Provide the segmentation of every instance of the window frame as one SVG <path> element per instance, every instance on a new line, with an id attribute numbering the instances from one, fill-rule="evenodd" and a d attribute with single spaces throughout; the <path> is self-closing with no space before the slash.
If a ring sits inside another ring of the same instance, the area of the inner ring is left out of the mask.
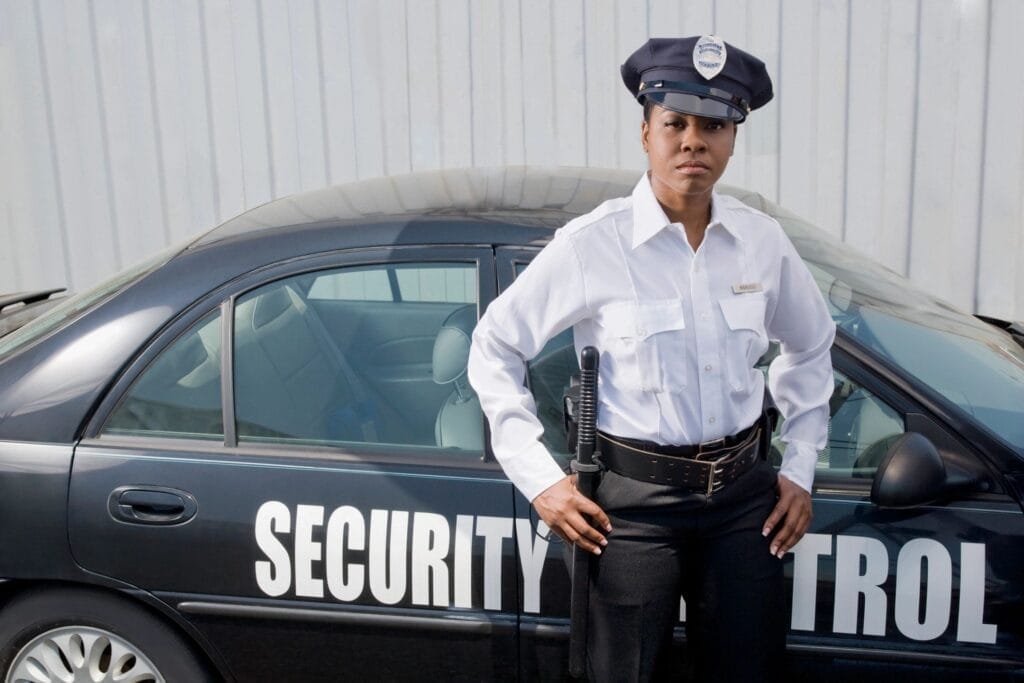
<path id="1" fill-rule="evenodd" d="M 184 451 L 218 452 L 224 455 L 307 458 L 358 463 L 382 463 L 465 469 L 499 470 L 489 447 L 489 431 L 484 428 L 485 446 L 478 457 L 434 447 L 413 445 L 344 443 L 341 447 L 304 444 L 238 442 L 236 429 L 234 391 L 234 305 L 240 297 L 272 282 L 322 270 L 383 264 L 444 262 L 473 264 L 476 268 L 478 318 L 496 294 L 494 250 L 488 246 L 450 246 L 419 246 L 373 247 L 316 254 L 266 265 L 220 286 L 180 313 L 143 347 L 105 394 L 83 432 L 83 439 L 126 446 Z M 169 436 L 104 434 L 104 427 L 136 381 L 158 358 L 197 323 L 219 307 L 222 320 L 221 383 L 224 440 L 199 440 Z"/>

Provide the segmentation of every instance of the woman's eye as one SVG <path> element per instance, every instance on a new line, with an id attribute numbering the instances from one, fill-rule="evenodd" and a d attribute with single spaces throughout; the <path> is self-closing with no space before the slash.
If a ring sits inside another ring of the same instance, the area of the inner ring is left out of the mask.
<path id="1" fill-rule="evenodd" d="M 724 128 L 724 122 L 716 120 L 714 121 L 709 121 L 706 127 L 711 130 L 720 130 Z"/>

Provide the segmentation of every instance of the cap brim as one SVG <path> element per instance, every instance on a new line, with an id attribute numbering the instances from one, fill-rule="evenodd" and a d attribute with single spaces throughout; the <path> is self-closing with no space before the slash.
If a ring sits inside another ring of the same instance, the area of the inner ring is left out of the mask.
<path id="1" fill-rule="evenodd" d="M 670 91 L 645 92 L 646 97 L 665 108 L 679 113 L 688 114 L 710 118 L 737 121 L 743 121 L 746 117 L 746 113 L 739 108 L 716 99 L 709 97 L 701 97 L 692 94 Z"/>

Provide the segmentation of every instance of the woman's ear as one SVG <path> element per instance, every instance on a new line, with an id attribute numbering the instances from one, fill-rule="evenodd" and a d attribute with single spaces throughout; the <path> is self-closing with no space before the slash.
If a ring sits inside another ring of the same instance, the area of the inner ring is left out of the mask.
<path id="1" fill-rule="evenodd" d="M 641 141 L 643 150 L 646 155 L 648 152 L 648 145 L 649 125 L 648 121 L 644 120 L 641 123 Z"/>

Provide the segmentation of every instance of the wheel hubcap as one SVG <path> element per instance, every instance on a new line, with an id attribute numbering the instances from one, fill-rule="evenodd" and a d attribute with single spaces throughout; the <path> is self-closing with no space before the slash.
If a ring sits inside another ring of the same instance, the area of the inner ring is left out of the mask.
<path id="1" fill-rule="evenodd" d="M 6 683 L 164 683 L 163 677 L 139 648 L 117 635 L 102 629 L 86 626 L 68 626 L 51 630 L 35 637 L 19 651 L 6 678 Z"/>

